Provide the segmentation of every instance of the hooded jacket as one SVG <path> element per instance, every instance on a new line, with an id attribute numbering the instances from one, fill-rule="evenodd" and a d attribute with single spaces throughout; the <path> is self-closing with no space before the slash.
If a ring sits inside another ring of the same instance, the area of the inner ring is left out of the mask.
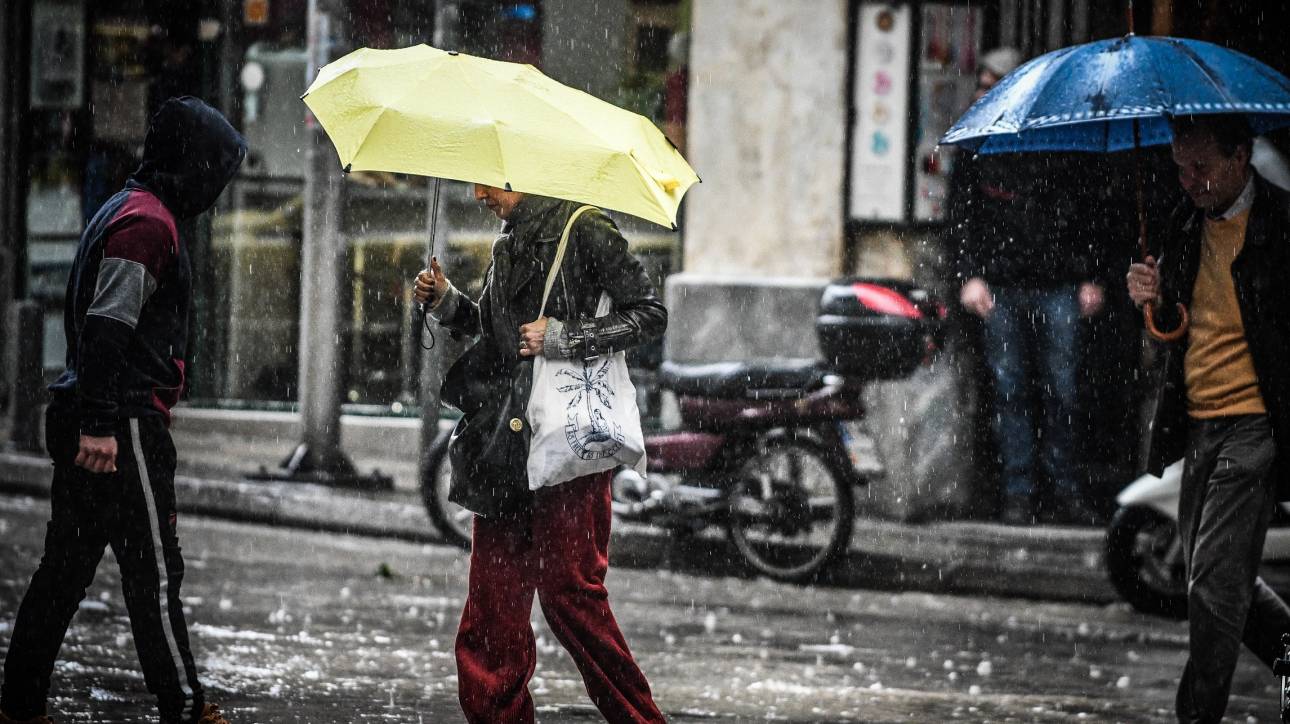
<path id="1" fill-rule="evenodd" d="M 151 118 L 141 163 L 124 188 L 103 204 L 86 226 L 78 246 L 65 297 L 64 328 L 67 345 L 66 370 L 50 388 L 56 401 L 75 406 L 83 435 L 110 436 L 118 431 L 121 418 L 160 414 L 169 423 L 170 410 L 183 392 L 191 290 L 191 272 L 187 246 L 178 231 L 178 222 L 190 219 L 210 208 L 238 169 L 248 149 L 243 138 L 219 112 L 194 97 L 169 98 Z"/>

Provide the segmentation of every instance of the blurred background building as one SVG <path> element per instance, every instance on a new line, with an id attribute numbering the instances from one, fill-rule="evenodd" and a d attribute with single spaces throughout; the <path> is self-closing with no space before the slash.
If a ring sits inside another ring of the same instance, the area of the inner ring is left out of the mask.
<path id="1" fill-rule="evenodd" d="M 394 47 L 432 41 L 437 18 L 453 24 L 454 47 L 465 52 L 532 64 L 561 81 L 651 117 L 686 154 L 705 182 L 689 192 L 680 235 L 619 215 L 628 237 L 675 300 L 692 292 L 712 304 L 675 304 L 668 353 L 680 359 L 811 355 L 815 296 L 824 279 L 851 274 L 909 277 L 934 288 L 947 288 L 940 239 L 951 154 L 936 150 L 935 140 L 968 104 L 982 51 L 1011 44 L 1028 57 L 1065 45 L 1121 34 L 1126 30 L 1123 0 L 1001 0 L 921 2 L 811 0 L 331 0 L 326 24 L 327 60 L 361 46 Z M 0 320 L 18 300 L 38 305 L 43 314 L 42 366 L 52 375 L 63 366 L 61 303 L 75 244 L 84 222 L 134 169 L 151 110 L 170 95 L 196 94 L 224 111 L 251 142 L 248 161 L 213 213 L 191 230 L 197 299 L 189 405 L 259 410 L 291 409 L 297 399 L 305 107 L 298 100 L 310 77 L 304 0 L 6 0 L 0 8 Z M 347 177 L 342 231 L 347 249 L 343 389 L 348 412 L 415 417 L 422 353 L 408 282 L 424 260 L 430 202 L 425 178 L 355 173 Z M 1197 36 L 1247 52 L 1290 72 L 1290 50 L 1277 35 L 1290 19 L 1285 5 L 1247 0 L 1139 0 L 1138 32 Z M 460 184 L 448 185 L 442 224 L 458 279 L 478 278 L 497 225 Z M 918 489 L 933 504 L 962 508 L 970 490 L 940 477 L 942 469 L 894 483 L 888 513 L 912 516 Z M 892 409 L 890 455 L 917 444 L 912 427 L 960 399 L 952 389 L 919 414 L 908 413 L 911 389 L 893 386 L 874 400 Z M 771 347 L 749 348 L 743 330 L 776 326 Z M 730 336 L 703 334 L 687 314 L 721 319 Z M 0 340 L 9 360 L 24 341 L 10 324 Z M 752 283 L 765 302 L 751 308 L 731 289 Z M 1127 467 L 1134 461 L 1131 442 L 1107 453 Z M 10 398 L 16 373 L 6 368 L 0 394 Z M 797 310 L 768 322 L 769 308 Z"/>

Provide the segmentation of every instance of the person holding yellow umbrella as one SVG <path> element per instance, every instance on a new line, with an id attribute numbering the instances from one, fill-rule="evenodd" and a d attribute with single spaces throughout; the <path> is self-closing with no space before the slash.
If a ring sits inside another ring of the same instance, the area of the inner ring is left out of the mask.
<path id="1" fill-rule="evenodd" d="M 477 340 L 446 375 L 442 398 L 464 412 L 449 449 L 453 470 L 452 500 L 475 512 L 468 593 L 456 642 L 460 703 L 469 722 L 533 722 L 534 704 L 527 685 L 536 667 L 536 645 L 529 619 L 535 593 L 554 633 L 575 660 L 594 705 L 611 722 L 663 722 L 663 717 L 612 613 L 604 581 L 611 520 L 610 469 L 539 484 L 531 475 L 529 403 L 535 360 L 579 360 L 587 373 L 564 387 L 585 403 L 595 432 L 575 446 L 582 457 L 597 458 L 621 431 L 598 416 L 635 403 L 633 390 L 606 387 L 604 373 L 615 354 L 663 335 L 668 316 L 646 272 L 603 207 L 633 214 L 673 228 L 682 194 L 699 178 L 650 121 L 553 81 L 533 68 L 419 46 L 398 51 L 359 50 L 322 69 L 304 98 L 337 147 L 343 168 L 401 171 L 474 182 L 474 196 L 503 222 L 480 299 L 471 300 L 450 282 L 435 254 L 415 281 L 415 297 L 441 325 Z"/>

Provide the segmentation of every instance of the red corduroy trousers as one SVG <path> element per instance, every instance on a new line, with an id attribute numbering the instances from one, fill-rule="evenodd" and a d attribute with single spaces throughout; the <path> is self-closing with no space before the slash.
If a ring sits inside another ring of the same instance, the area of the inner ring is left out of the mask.
<path id="1" fill-rule="evenodd" d="M 530 520 L 475 518 L 467 598 L 455 644 L 461 706 L 469 722 L 481 724 L 533 723 L 535 707 L 527 686 L 536 666 L 536 641 L 529 621 L 535 591 L 547 622 L 579 668 L 590 698 L 609 722 L 664 722 L 664 718 L 653 701 L 648 683 L 635 661 L 611 611 L 604 582 L 611 521 L 610 473 L 582 477 L 536 492 Z"/>

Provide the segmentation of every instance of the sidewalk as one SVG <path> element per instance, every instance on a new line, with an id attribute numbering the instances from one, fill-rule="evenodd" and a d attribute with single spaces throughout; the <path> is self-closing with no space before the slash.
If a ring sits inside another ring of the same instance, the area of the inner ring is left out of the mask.
<path id="1" fill-rule="evenodd" d="M 938 522 L 918 525 L 858 518 L 850 550 L 831 575 L 830 583 L 839 586 L 1107 603 L 1118 601 L 1102 567 L 1103 530 L 1090 528 L 1011 527 L 979 522 Z M 264 524 L 430 543 L 444 543 L 427 516 L 415 488 L 410 449 L 403 463 L 390 462 L 397 483 L 394 491 L 375 493 L 296 483 L 248 481 L 242 477 L 249 467 L 242 440 L 206 440 L 202 446 L 176 432 L 181 464 L 176 483 L 180 512 Z M 716 532 L 682 544 L 650 526 L 616 522 L 612 544 L 614 564 L 637 567 L 663 566 L 703 575 L 731 575 L 740 570 L 736 554 Z M 43 455 L 0 452 L 0 493 L 48 497 L 52 469 Z M 373 460 L 355 459 L 362 471 L 371 470 Z M 264 454 L 276 455 L 280 446 L 264 445 Z M 240 451 L 236 458 L 228 455 L 230 448 Z"/>

